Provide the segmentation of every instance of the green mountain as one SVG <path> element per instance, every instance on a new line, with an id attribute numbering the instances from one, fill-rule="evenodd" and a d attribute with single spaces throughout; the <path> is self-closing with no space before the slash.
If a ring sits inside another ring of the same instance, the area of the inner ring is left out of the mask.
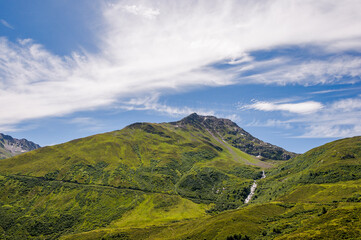
<path id="1" fill-rule="evenodd" d="M 272 199 L 278 197 L 286 192 L 295 191 L 293 194 L 300 192 L 304 188 L 310 189 L 310 183 L 313 186 L 320 186 L 320 184 L 330 184 L 361 179 L 361 137 L 343 139 L 329 143 L 311 150 L 290 160 L 285 164 L 279 166 L 268 173 L 268 181 L 257 190 L 271 193 Z M 308 198 L 306 193 L 302 193 L 304 197 Z M 336 196 L 332 196 L 332 200 L 336 200 Z M 342 198 L 341 194 L 337 199 Z M 262 199 L 263 201 L 268 199 Z"/>
<path id="2" fill-rule="evenodd" d="M 277 146 L 262 141 L 254 137 L 229 119 L 217 118 L 213 116 L 201 116 L 194 113 L 189 116 L 185 118 L 180 121 L 171 123 L 175 125 L 182 126 L 189 124 L 195 126 L 204 131 L 204 129 L 208 131 L 217 139 L 221 138 L 222 140 L 244 152 L 262 159 L 287 160 L 297 155 L 296 154 L 285 150 Z"/>
<path id="3" fill-rule="evenodd" d="M 39 145 L 25 139 L 20 139 L 12 138 L 11 136 L 0 133 L 0 159 L 4 159 L 7 158 L 26 152 L 34 150 L 41 147 Z"/>
<path id="4" fill-rule="evenodd" d="M 0 161 L 0 239 L 236 239 L 333 239 L 352 238 L 360 233 L 361 190 L 359 169 L 361 157 L 360 137 L 337 141 L 315 149 L 286 161 L 273 161 L 287 159 L 296 155 L 280 148 L 256 139 L 229 120 L 193 114 L 177 122 L 156 124 L 146 123 L 135 123 L 121 130 L 92 136 L 53 146 L 46 147 Z M 256 186 L 256 190 L 250 203 L 244 204 L 245 200 Z M 263 170 L 268 177 L 261 179 Z"/>
<path id="5" fill-rule="evenodd" d="M 361 137 L 355 137 L 336 141 L 314 149 L 276 167 L 266 170 L 266 178 L 259 180 L 255 196 L 250 204 L 242 205 L 239 209 L 225 211 L 217 214 L 200 217 L 192 220 L 169 223 L 165 225 L 133 228 L 124 226 L 119 228 L 115 227 L 65 236 L 61 239 L 96 239 L 100 238 L 107 239 L 280 239 L 360 239 L 361 233 L 361 178 L 358 170 L 361 165 Z"/>
<path id="6" fill-rule="evenodd" d="M 196 218 L 229 209 L 235 209 L 242 205 L 249 192 L 254 179 L 260 178 L 262 169 L 272 167 L 271 163 L 263 161 L 238 149 L 222 138 L 227 134 L 232 135 L 234 139 L 241 139 L 246 132 L 230 121 L 213 117 L 204 117 L 193 114 L 178 122 L 157 124 L 145 123 L 135 123 L 121 130 L 74 140 L 67 143 L 54 146 L 44 147 L 0 162 L 1 183 L 3 187 L 1 202 L 5 207 L 0 218 L 7 219 L 1 226 L 5 235 L 13 237 L 12 232 L 19 234 L 18 225 L 25 226 L 21 231 L 26 237 L 51 238 L 70 232 L 79 232 L 91 230 L 103 226 L 145 226 Z M 277 147 L 265 144 L 265 152 L 270 152 Z M 250 146 L 258 144 L 260 140 L 254 139 Z M 57 224 L 64 221 L 64 226 Z"/>

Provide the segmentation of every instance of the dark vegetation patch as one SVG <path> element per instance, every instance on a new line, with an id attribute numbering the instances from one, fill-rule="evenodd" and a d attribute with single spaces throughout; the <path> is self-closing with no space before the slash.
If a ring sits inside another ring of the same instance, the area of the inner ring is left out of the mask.
<path id="1" fill-rule="evenodd" d="M 338 165 L 329 166 L 325 169 L 324 169 L 309 171 L 309 173 L 302 176 L 300 180 L 300 183 L 314 183 L 318 184 L 323 183 L 335 183 L 341 181 L 345 181 L 361 179 L 361 165 L 342 165 L 336 164 Z"/>
<path id="2" fill-rule="evenodd" d="M 6 177 L 0 180 L 0 192 L 2 193 L 0 205 L 0 227 L 3 231 L 2 236 L 0 232 L 1 239 L 25 239 L 33 237 L 35 238 L 56 239 L 61 235 L 72 232 L 87 231 L 97 228 L 106 226 L 112 221 L 119 218 L 126 212 L 134 208 L 142 199 L 142 194 L 135 192 L 67 183 L 52 181 L 45 181 L 41 179 L 17 176 L 15 177 Z M 123 205 L 118 205 L 120 200 Z"/>
<path id="3" fill-rule="evenodd" d="M 236 234 L 226 237 L 226 240 L 251 240 L 251 238 L 249 236 L 240 234 Z"/>
<path id="4" fill-rule="evenodd" d="M 179 194 L 196 202 L 212 202 L 216 204 L 206 212 L 210 213 L 215 213 L 231 209 L 235 209 L 242 205 L 244 200 L 249 195 L 250 189 L 251 181 L 242 182 L 233 177 L 231 177 L 221 171 L 211 168 L 206 167 L 198 169 L 193 172 L 186 175 L 182 178 L 178 184 L 177 190 Z"/>
<path id="5" fill-rule="evenodd" d="M 248 179 L 252 179 L 256 180 L 261 178 L 262 176 L 262 171 L 258 170 L 253 167 L 248 166 L 244 165 L 246 166 L 238 166 L 231 169 L 230 169 L 229 173 L 233 174 L 234 175 L 239 177 Z"/>

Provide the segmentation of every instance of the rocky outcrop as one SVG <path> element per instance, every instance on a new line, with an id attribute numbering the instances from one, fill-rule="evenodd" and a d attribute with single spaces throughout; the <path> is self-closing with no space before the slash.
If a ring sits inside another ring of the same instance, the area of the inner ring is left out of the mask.
<path id="1" fill-rule="evenodd" d="M 0 159 L 2 159 L 10 157 L 39 148 L 41 147 L 39 145 L 25 139 L 18 139 L 11 137 L 11 136 L 0 133 Z"/>
<path id="2" fill-rule="evenodd" d="M 194 113 L 190 115 L 177 122 L 171 123 L 180 126 L 192 125 L 197 128 L 201 129 L 204 128 L 208 129 L 217 135 L 218 135 L 225 141 L 231 145 L 247 153 L 258 157 L 258 158 L 278 160 L 287 160 L 297 155 L 282 148 L 263 141 L 253 136 L 229 119 L 219 118 L 212 116 L 202 116 Z"/>

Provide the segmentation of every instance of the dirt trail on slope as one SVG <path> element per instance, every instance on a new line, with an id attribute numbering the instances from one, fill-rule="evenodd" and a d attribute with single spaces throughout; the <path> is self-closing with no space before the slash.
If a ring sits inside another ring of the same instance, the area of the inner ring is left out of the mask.
<path id="1" fill-rule="evenodd" d="M 203 125 L 210 135 L 218 142 L 228 150 L 231 154 L 234 160 L 238 162 L 244 163 L 248 165 L 258 166 L 264 168 L 269 168 L 273 166 L 269 164 L 264 162 L 252 163 L 245 159 L 240 157 L 227 143 L 223 140 L 218 132 L 216 132 L 219 137 L 220 138 L 216 137 L 203 123 Z"/>

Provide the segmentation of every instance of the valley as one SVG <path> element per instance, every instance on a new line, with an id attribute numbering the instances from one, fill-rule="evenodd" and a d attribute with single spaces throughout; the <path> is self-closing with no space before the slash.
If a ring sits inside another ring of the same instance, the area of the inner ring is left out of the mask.
<path id="1" fill-rule="evenodd" d="M 45 147 L 0 161 L 0 239 L 232 239 L 241 236 L 245 239 L 357 239 L 361 234 L 361 137 L 338 140 L 311 150 L 304 154 L 298 155 L 255 138 L 229 120 L 192 114 L 178 122 L 164 123 L 134 123 L 121 130 L 78 139 L 59 145 Z"/>

